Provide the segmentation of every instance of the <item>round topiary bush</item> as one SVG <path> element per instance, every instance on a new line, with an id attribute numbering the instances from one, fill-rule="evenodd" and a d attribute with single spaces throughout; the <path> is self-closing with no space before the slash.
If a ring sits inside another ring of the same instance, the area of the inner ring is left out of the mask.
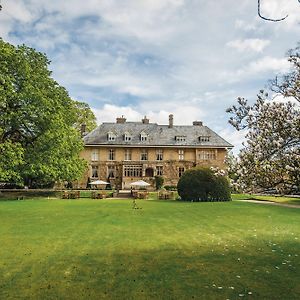
<path id="1" fill-rule="evenodd" d="M 195 168 L 188 170 L 181 176 L 177 186 L 178 193 L 182 200 L 187 201 L 230 201 L 231 199 L 230 188 L 228 180 L 225 176 L 217 175 L 209 168 Z"/>

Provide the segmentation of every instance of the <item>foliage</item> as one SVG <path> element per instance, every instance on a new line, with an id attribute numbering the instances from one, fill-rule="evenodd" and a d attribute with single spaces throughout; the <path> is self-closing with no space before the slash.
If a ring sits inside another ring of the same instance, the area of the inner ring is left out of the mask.
<path id="1" fill-rule="evenodd" d="M 164 181 L 164 178 L 161 176 L 155 176 L 155 185 L 157 190 L 161 189 L 163 185 Z"/>
<path id="2" fill-rule="evenodd" d="M 169 191 L 177 191 L 177 186 L 173 185 L 165 185 L 164 188 Z"/>
<path id="3" fill-rule="evenodd" d="M 187 201 L 229 201 L 231 200 L 229 183 L 227 177 L 215 174 L 213 170 L 208 168 L 194 168 L 186 171 L 180 178 L 177 187 L 178 193 L 182 200 Z"/>
<path id="4" fill-rule="evenodd" d="M 300 96 L 300 64 L 299 47 L 289 52 L 289 60 L 292 65 L 291 72 L 283 76 L 275 78 L 271 83 L 271 90 L 288 100 L 281 102 L 274 100 L 269 102 L 268 93 L 262 90 L 257 96 L 257 100 L 253 105 L 249 105 L 246 99 L 238 97 L 238 106 L 233 106 L 226 111 L 233 115 L 228 122 L 238 130 L 247 129 L 246 137 L 247 141 L 245 146 L 241 151 L 235 166 L 237 173 L 237 180 L 243 190 L 257 190 L 275 188 L 280 193 L 297 193 L 300 189 L 300 112 L 299 108 Z"/>
<path id="5" fill-rule="evenodd" d="M 86 131 L 89 132 L 96 128 L 97 124 L 96 122 L 96 118 L 94 114 L 91 110 L 88 104 L 83 102 L 78 101 L 74 101 L 74 104 L 76 112 L 76 121 L 74 125 L 74 126 L 79 132 L 81 129 L 81 125 L 84 124 L 86 125 Z"/>
<path id="6" fill-rule="evenodd" d="M 82 111 L 86 112 L 89 108 L 72 100 L 65 89 L 58 84 L 51 76 L 51 71 L 48 70 L 49 61 L 45 55 L 24 45 L 16 47 L 0 39 L 0 108 L 1 112 L 0 121 L 0 143 L 4 148 L 6 143 L 17 149 L 16 153 L 22 153 L 22 163 L 20 163 L 20 154 L 13 158 L 13 167 L 9 167 L 10 172 L 15 172 L 15 179 L 21 178 L 27 186 L 48 186 L 57 181 L 65 180 L 71 181 L 79 178 L 86 167 L 86 163 L 78 157 L 83 146 L 80 134 L 76 128 L 79 117 Z M 0 166 L 11 158 L 9 152 L 5 152 L 0 158 Z M 91 114 L 86 117 L 82 119 L 90 118 Z"/>
<path id="7" fill-rule="evenodd" d="M 24 163 L 23 158 L 23 148 L 17 143 L 13 143 L 9 140 L 2 143 L 0 143 L 0 181 L 7 182 L 13 181 L 17 183 L 21 182 L 21 178 L 19 174 L 16 170 Z"/>

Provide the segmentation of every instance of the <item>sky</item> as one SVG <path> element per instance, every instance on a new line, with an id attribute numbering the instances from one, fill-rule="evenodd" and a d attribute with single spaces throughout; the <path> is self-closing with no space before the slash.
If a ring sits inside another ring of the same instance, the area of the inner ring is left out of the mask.
<path id="1" fill-rule="evenodd" d="M 253 103 L 259 90 L 267 87 L 268 81 L 278 74 L 287 72 L 290 68 L 285 55 L 288 49 L 296 47 L 300 36 L 300 3 L 296 0 L 261 0 L 261 11 L 265 17 L 280 18 L 288 14 L 287 19 L 281 22 L 267 22 L 257 17 L 257 0 L 87 0 L 83 1 L 75 0 L 62 1 L 54 0 L 0 0 L 3 8 L 0 14 L 0 36 L 6 41 L 16 45 L 25 44 L 46 54 L 51 61 L 50 67 L 54 79 L 68 90 L 71 98 L 89 103 L 96 116 L 98 123 L 114 121 L 116 117 L 123 115 L 130 121 L 140 121 L 145 114 L 151 121 L 167 125 L 169 114 L 174 114 L 174 125 L 191 125 L 193 121 L 200 120 L 235 146 L 236 152 L 240 149 L 244 133 L 235 131 L 228 123 L 229 115 L 224 111 L 236 102 L 238 96 L 244 97 Z"/>

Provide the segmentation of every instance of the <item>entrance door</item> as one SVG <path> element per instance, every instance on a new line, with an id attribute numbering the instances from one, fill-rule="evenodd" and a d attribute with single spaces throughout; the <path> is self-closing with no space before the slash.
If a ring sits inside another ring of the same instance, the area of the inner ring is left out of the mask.
<path id="1" fill-rule="evenodd" d="M 154 172 L 153 168 L 147 168 L 145 171 L 145 176 L 148 177 L 153 177 L 154 176 Z"/>

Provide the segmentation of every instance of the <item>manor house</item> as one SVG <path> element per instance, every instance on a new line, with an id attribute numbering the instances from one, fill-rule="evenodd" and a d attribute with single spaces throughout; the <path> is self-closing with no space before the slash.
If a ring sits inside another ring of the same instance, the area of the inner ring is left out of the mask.
<path id="1" fill-rule="evenodd" d="M 169 115 L 169 125 L 161 125 L 152 123 L 145 117 L 139 122 L 127 122 L 126 118 L 122 117 L 117 118 L 115 123 L 104 123 L 91 132 L 87 134 L 83 132 L 85 148 L 81 155 L 88 163 L 89 167 L 83 179 L 79 183 L 79 187 L 86 188 L 88 180 L 94 181 L 98 179 L 110 182 L 112 186 L 118 189 L 126 189 L 130 188 L 130 183 L 141 179 L 148 182 L 154 187 L 154 176 L 162 176 L 164 179 L 164 185 L 176 185 L 181 175 L 187 170 L 196 166 L 212 166 L 224 168 L 224 161 L 227 150 L 233 147 L 232 145 L 206 126 L 203 125 L 201 121 L 194 121 L 192 126 L 179 126 L 173 124 L 173 115 Z"/>

